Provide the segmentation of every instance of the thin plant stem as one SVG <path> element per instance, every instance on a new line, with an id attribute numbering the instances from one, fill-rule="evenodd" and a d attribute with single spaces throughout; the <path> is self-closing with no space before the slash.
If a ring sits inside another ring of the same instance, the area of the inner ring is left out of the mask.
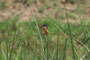
<path id="1" fill-rule="evenodd" d="M 67 46 L 67 40 L 66 38 L 65 43 L 64 50 L 62 60 L 66 60 L 66 56 Z"/>
<path id="2" fill-rule="evenodd" d="M 45 33 L 45 37 L 47 44 L 47 60 L 49 60 L 49 42 L 46 34 Z"/>
<path id="3" fill-rule="evenodd" d="M 57 45 L 56 56 L 56 60 L 59 60 L 58 53 L 59 41 L 59 34 L 57 34 Z"/>
<path id="4" fill-rule="evenodd" d="M 75 57 L 74 46 L 72 38 L 72 35 L 70 25 L 67 12 L 65 5 L 64 3 L 65 13 L 67 19 L 68 27 L 68 28 L 70 36 L 70 40 L 71 40 L 72 47 L 73 59 L 75 60 Z"/>
<path id="5" fill-rule="evenodd" d="M 9 60 L 11 60 L 13 49 L 13 48 L 15 41 L 17 31 L 16 29 L 13 37 L 11 49 L 10 53 Z"/>
<path id="6" fill-rule="evenodd" d="M 37 27 L 40 39 L 42 48 L 43 50 L 43 58 L 44 56 L 43 60 L 45 60 L 45 55 L 44 48 L 42 43 L 42 39 L 39 27 L 37 21 L 36 16 L 33 11 L 33 7 L 32 10 L 33 17 Z M 31 5 L 31 7 L 32 7 L 32 6 Z"/>

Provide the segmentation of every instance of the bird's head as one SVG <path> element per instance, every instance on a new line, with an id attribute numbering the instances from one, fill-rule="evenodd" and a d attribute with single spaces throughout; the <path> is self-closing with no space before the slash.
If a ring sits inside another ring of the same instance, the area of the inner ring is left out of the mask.
<path id="1" fill-rule="evenodd" d="M 45 24 L 44 25 L 40 25 L 40 27 L 47 27 Z"/>

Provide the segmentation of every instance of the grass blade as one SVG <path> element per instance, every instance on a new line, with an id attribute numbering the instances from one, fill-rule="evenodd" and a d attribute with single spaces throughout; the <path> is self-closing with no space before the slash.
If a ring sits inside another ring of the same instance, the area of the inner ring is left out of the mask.
<path id="1" fill-rule="evenodd" d="M 37 21 L 36 16 L 33 11 L 33 8 L 32 11 L 33 17 L 37 27 L 40 39 L 42 48 L 43 50 L 43 60 L 45 60 L 45 53 L 44 48 L 42 43 L 42 39 L 39 27 Z M 32 6 L 31 5 L 31 7 L 32 7 Z"/>
<path id="2" fill-rule="evenodd" d="M 67 40 L 66 38 L 65 43 L 64 50 L 62 60 L 66 60 L 66 56 L 67 46 Z"/>

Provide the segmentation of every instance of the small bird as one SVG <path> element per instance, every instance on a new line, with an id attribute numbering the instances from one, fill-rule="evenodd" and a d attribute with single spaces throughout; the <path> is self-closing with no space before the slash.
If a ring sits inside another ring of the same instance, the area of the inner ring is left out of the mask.
<path id="1" fill-rule="evenodd" d="M 44 23 L 44 25 L 40 25 L 40 27 L 42 27 L 44 32 L 45 32 L 46 35 L 48 35 L 48 32 L 47 27 Z"/>

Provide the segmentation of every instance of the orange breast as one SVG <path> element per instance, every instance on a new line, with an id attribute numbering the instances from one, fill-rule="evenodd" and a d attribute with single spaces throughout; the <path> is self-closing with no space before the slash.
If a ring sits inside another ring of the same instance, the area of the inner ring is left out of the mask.
<path id="1" fill-rule="evenodd" d="M 47 29 L 46 25 L 45 27 L 44 25 L 43 29 Z"/>
<path id="2" fill-rule="evenodd" d="M 48 34 L 48 31 L 46 26 L 43 26 L 43 31 L 46 33 L 44 34 Z"/>
<path id="3" fill-rule="evenodd" d="M 45 32 L 45 34 L 48 34 L 48 30 L 47 29 L 43 29 Z"/>

